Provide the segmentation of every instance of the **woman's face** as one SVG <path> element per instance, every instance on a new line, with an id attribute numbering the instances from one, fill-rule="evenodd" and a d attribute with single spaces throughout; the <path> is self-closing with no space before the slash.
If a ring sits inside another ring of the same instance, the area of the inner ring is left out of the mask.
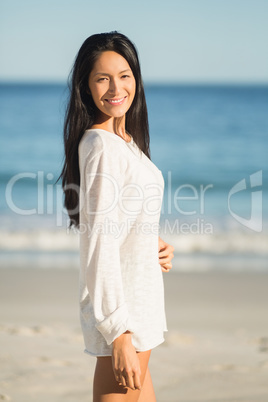
<path id="1" fill-rule="evenodd" d="M 89 76 L 88 86 L 96 106 L 104 117 L 108 117 L 115 118 L 124 116 L 130 107 L 133 101 L 135 95 L 136 85 L 135 79 L 128 63 L 124 57 L 113 51 L 104 51 L 98 58 Z"/>

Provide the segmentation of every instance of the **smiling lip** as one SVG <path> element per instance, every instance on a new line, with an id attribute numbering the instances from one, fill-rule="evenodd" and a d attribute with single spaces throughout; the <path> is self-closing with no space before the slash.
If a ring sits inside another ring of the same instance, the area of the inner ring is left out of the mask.
<path id="1" fill-rule="evenodd" d="M 122 97 L 124 98 L 112 99 L 104 99 L 111 105 L 119 105 L 123 104 L 124 100 L 125 102 L 126 97 Z"/>

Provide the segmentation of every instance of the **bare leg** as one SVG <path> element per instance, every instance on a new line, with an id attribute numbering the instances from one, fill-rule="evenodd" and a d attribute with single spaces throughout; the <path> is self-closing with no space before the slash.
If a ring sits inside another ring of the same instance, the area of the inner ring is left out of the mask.
<path id="1" fill-rule="evenodd" d="M 153 386 L 151 375 L 149 369 L 149 367 L 147 367 L 147 369 L 143 385 L 141 391 L 138 401 L 139 402 L 156 402 L 156 398 Z"/>
<path id="2" fill-rule="evenodd" d="M 138 402 L 142 390 L 134 390 L 130 389 L 118 384 L 115 378 L 112 366 L 112 358 L 109 356 L 105 357 L 98 357 L 95 370 L 93 385 L 93 402 Z M 138 352 L 139 361 L 140 361 L 141 375 L 141 379 L 142 389 L 144 382 L 146 373 L 150 356 L 151 350 L 144 352 Z M 155 402 L 155 399 L 147 399 L 147 402 Z"/>

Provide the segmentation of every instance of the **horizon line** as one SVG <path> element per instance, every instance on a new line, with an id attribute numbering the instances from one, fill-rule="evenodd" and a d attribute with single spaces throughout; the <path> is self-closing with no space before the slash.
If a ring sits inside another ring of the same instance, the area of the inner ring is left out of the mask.
<path id="1" fill-rule="evenodd" d="M 143 80 L 144 86 L 180 86 L 190 86 L 194 85 L 199 86 L 268 86 L 268 81 L 259 81 L 249 80 L 245 81 L 233 80 L 179 80 L 173 81 L 157 80 Z M 0 85 L 55 85 L 68 86 L 68 80 L 52 79 L 40 79 L 36 80 L 18 79 L 0 79 Z"/>

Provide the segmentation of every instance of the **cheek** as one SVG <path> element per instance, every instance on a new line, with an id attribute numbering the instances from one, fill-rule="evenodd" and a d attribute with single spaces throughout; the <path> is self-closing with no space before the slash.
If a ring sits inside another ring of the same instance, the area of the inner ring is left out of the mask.
<path id="1" fill-rule="evenodd" d="M 101 91 L 97 87 L 92 85 L 90 88 L 91 95 L 95 104 L 96 104 L 100 103 L 100 99 L 102 94 L 101 95 Z"/>
<path id="2" fill-rule="evenodd" d="M 134 81 L 129 88 L 129 91 L 131 95 L 132 100 L 134 99 L 136 91 L 136 85 Z"/>

